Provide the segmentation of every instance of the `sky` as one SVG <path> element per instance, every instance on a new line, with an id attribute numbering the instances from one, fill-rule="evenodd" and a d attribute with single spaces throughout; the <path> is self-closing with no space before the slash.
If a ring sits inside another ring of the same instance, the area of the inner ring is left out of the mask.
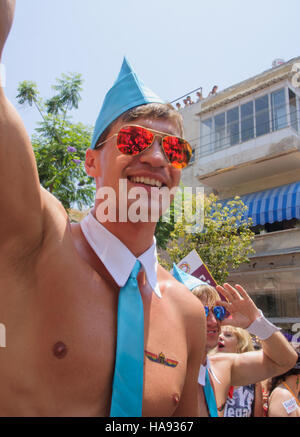
<path id="1" fill-rule="evenodd" d="M 125 54 L 137 73 L 154 92 L 167 101 L 171 101 L 202 86 L 204 98 L 216 84 L 219 91 L 271 68 L 272 61 L 278 57 L 287 61 L 300 55 L 300 39 L 299 28 L 300 0 L 209 0 L 49 0 L 17 0 L 15 19 L 2 59 L 6 73 L 6 95 L 17 108 L 30 136 L 41 119 L 35 108 L 25 108 L 18 105 L 15 98 L 19 81 L 28 80 L 36 82 L 42 98 L 50 98 L 53 94 L 51 87 L 62 74 L 72 72 L 81 73 L 84 79 L 82 97 L 79 108 L 73 115 L 73 120 L 94 125 L 105 95 L 117 77 Z"/>

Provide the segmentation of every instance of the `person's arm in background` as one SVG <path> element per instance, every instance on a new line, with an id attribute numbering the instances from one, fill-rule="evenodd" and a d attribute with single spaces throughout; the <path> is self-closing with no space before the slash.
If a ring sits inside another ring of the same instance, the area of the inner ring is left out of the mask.
<path id="1" fill-rule="evenodd" d="M 267 338 L 260 338 L 262 347 L 262 350 L 237 354 L 227 354 L 227 358 L 232 361 L 231 368 L 231 385 L 236 386 L 241 386 L 262 381 L 268 378 L 284 373 L 293 367 L 297 360 L 297 354 L 293 348 L 281 333 L 277 331 L 275 332 L 277 328 L 272 325 L 271 334 L 267 334 Z M 229 325 L 238 326 L 245 329 L 249 328 L 249 333 L 256 334 L 250 330 L 254 322 L 258 322 L 262 328 L 266 333 L 270 331 L 268 322 L 260 324 L 262 320 L 261 313 L 243 287 L 239 285 L 233 287 L 229 284 L 224 284 L 224 286 L 216 286 L 217 290 L 226 297 L 227 302 L 220 301 L 219 304 L 224 305 L 231 315 L 231 319 L 226 319 L 221 325 Z"/>
<path id="2" fill-rule="evenodd" d="M 288 414 L 287 410 L 284 406 L 284 402 L 291 400 L 291 396 L 289 392 L 282 388 L 278 387 L 273 390 L 269 399 L 268 417 L 299 417 L 296 410 L 293 411 Z"/>

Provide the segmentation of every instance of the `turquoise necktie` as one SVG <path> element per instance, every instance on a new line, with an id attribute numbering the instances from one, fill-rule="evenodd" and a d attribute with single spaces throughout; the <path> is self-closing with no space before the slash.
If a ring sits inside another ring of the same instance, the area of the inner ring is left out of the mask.
<path id="1" fill-rule="evenodd" d="M 126 284 L 120 289 L 118 305 L 118 315 L 117 338 L 116 356 L 110 417 L 142 417 L 143 388 L 143 372 L 144 350 L 144 321 L 143 304 L 138 284 L 137 277 L 142 264 L 137 260 Z"/>
<path id="2" fill-rule="evenodd" d="M 206 368 L 205 380 L 204 393 L 210 416 L 211 417 L 218 417 L 218 415 L 217 406 L 213 389 L 210 382 L 208 370 Z"/>

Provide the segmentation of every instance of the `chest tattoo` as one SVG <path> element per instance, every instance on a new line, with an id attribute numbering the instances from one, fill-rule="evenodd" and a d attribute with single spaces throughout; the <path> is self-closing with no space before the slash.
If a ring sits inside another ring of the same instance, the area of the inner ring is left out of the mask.
<path id="1" fill-rule="evenodd" d="M 165 365 L 173 368 L 177 366 L 178 365 L 178 361 L 173 360 L 165 357 L 165 356 L 162 352 L 158 354 L 158 355 L 151 352 L 145 350 L 145 354 L 146 356 L 150 361 Z"/>

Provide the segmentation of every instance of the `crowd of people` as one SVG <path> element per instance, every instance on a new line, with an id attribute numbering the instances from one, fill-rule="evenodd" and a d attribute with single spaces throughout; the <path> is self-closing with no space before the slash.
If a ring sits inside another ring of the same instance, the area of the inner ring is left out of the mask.
<path id="1" fill-rule="evenodd" d="M 31 142 L 20 117 L 0 86 L 0 200 L 3 211 L 0 227 L 0 320 L 7 328 L 7 348 L 1 348 L 0 397 L 0 416 L 85 417 L 184 417 L 261 415 L 261 382 L 276 377 L 270 386 L 268 415 L 299 415 L 299 355 L 274 325 L 267 320 L 241 285 L 222 284 L 214 288 L 181 271 L 174 264 L 173 275 L 158 264 L 155 237 L 156 221 L 132 218 L 136 197 L 132 194 L 141 191 L 147 195 L 137 203 L 150 214 L 154 203 L 162 216 L 165 206 L 160 197 L 154 199 L 153 190 L 168 189 L 170 193 L 179 186 L 182 169 L 187 166 L 192 154 L 191 146 L 183 137 L 183 123 L 181 114 L 147 87 L 124 57 L 119 75 L 106 96 L 99 112 L 90 146 L 86 152 L 85 167 L 87 174 L 95 180 L 96 192 L 95 203 L 89 214 L 78 224 L 72 224 L 61 203 L 47 190 L 41 187 Z M 15 0 L 0 0 L 0 60 L 14 18 Z M 261 344 L 260 350 L 250 350 L 250 340 L 242 330 L 257 337 Z M 115 212 L 111 220 L 106 216 L 107 198 L 111 193 Z M 222 330 L 223 325 L 231 325 L 243 329 L 236 331 Z M 120 190 L 120 181 L 126 181 L 126 190 Z"/>
<path id="2" fill-rule="evenodd" d="M 298 355 L 298 359 L 294 367 L 282 374 L 272 378 L 249 385 L 230 388 L 224 409 L 224 417 L 300 417 L 300 347 L 295 344 L 294 346 Z M 217 353 L 242 353 L 252 351 L 257 347 L 257 343 L 256 339 L 252 338 L 246 330 L 228 325 L 224 325 L 221 329 L 217 348 L 211 352 L 211 356 Z"/>
<path id="3" fill-rule="evenodd" d="M 186 96 L 183 100 L 183 106 L 182 105 L 179 101 L 176 102 L 176 106 L 177 110 L 179 110 L 183 107 L 186 107 L 190 106 L 203 100 L 204 98 L 202 94 L 202 90 L 196 92 L 196 101 L 193 101 L 190 95 Z M 212 89 L 206 98 L 214 95 L 217 94 L 218 88 L 217 84 L 216 86 L 215 84 Z"/>
<path id="4" fill-rule="evenodd" d="M 207 330 L 206 349 L 206 361 L 200 372 L 198 382 L 200 404 L 202 405 L 201 415 L 208 415 L 214 417 L 262 417 L 276 415 L 282 417 L 300 417 L 299 399 L 300 351 L 295 349 L 288 343 L 279 329 L 266 320 L 242 286 L 238 285 L 233 287 L 229 284 L 213 287 L 182 271 L 174 264 L 173 271 L 174 277 L 187 286 L 194 295 L 203 303 L 206 313 L 206 326 Z M 280 354 L 290 354 L 294 350 L 298 357 L 297 361 L 288 371 L 280 372 L 284 367 L 281 363 Z M 278 402 L 278 395 L 282 395 L 281 410 L 275 410 L 274 403 Z M 261 313 L 252 325 L 251 320 L 254 314 Z M 210 395 L 206 395 L 207 387 L 210 383 L 212 390 Z M 290 408 L 285 408 L 284 400 L 291 404 Z M 272 392 L 277 386 L 283 391 Z M 259 319 L 262 326 L 254 326 Z M 204 368 L 208 375 L 204 379 Z M 286 381 L 287 376 L 292 379 Z M 269 377 L 273 374 L 274 378 Z"/>

